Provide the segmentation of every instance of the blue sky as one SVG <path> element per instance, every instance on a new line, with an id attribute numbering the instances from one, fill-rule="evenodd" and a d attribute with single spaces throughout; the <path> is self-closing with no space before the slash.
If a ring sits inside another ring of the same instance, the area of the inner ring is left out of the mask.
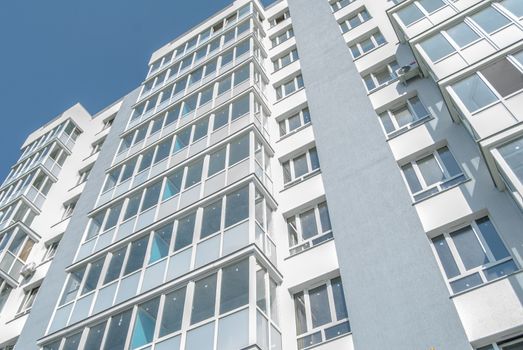
<path id="1" fill-rule="evenodd" d="M 173 0 L 90 0 L 82 1 L 60 0 L 16 0 L 3 2 L 0 6 L 0 41 L 1 45 L 0 66 L 0 100 L 1 110 L 0 147 L 0 177 L 2 181 L 19 156 L 19 149 L 28 134 L 78 101 L 92 114 L 124 95 L 140 84 L 146 73 L 148 60 L 152 52 L 199 22 L 231 3 L 231 0 L 205 0 L 195 1 Z"/>

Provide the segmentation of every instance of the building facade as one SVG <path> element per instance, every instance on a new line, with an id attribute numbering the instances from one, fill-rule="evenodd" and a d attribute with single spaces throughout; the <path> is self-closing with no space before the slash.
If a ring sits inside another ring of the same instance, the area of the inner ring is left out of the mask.
<path id="1" fill-rule="evenodd" d="M 0 189 L 0 348 L 60 350 L 95 349 L 251 350 L 352 349 L 514 350 L 523 348 L 523 113 L 523 3 L 519 0 L 339 0 L 286 0 L 265 7 L 256 0 L 238 0 L 152 54 L 148 73 L 140 87 L 93 117 L 77 105 L 28 137 L 19 160 Z"/>

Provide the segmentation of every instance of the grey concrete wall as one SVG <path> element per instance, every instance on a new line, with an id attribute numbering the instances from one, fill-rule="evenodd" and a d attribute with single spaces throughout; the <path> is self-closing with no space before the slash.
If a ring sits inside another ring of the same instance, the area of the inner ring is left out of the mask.
<path id="1" fill-rule="evenodd" d="M 105 177 L 104 172 L 111 163 L 119 143 L 119 134 L 123 132 L 130 116 L 132 104 L 136 101 L 139 92 L 139 88 L 124 97 L 122 106 L 115 119 L 110 132 L 105 141 L 103 147 L 91 172 L 82 194 L 79 199 L 72 217 L 47 274 L 41 286 L 28 318 L 15 347 L 16 350 L 27 350 L 38 349 L 37 342 L 45 333 L 66 278 L 65 268 L 72 263 L 78 247 L 80 243 L 88 221 L 87 213 L 93 209 Z"/>
<path id="2" fill-rule="evenodd" d="M 327 0 L 288 0 L 293 23 L 321 166 L 332 223 L 353 333 L 355 349 L 360 350 L 392 349 L 397 350 L 456 350 L 471 349 L 462 326 L 415 210 L 398 167 L 388 146 L 346 44 L 342 37 Z"/>

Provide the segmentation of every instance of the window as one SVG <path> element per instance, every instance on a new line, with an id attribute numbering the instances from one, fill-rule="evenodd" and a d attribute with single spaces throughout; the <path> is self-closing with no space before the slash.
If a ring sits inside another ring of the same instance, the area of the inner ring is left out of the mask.
<path id="1" fill-rule="evenodd" d="M 161 182 L 157 182 L 147 187 L 147 188 L 145 192 L 144 198 L 141 209 L 142 212 L 147 210 L 155 206 L 158 202 L 161 190 L 162 184 Z"/>
<path id="2" fill-rule="evenodd" d="M 521 137 L 516 139 L 497 148 L 503 164 L 501 165 L 502 175 L 509 189 L 515 197 L 517 202 L 521 205 L 523 205 L 523 192 L 521 192 L 521 188 L 523 185 L 523 138 Z M 510 178 L 514 179 L 513 181 L 509 180 L 505 174 L 505 173 L 510 174 Z"/>
<path id="3" fill-rule="evenodd" d="M 415 96 L 408 99 L 405 104 L 399 107 L 390 109 L 384 112 L 379 115 L 381 123 L 388 137 L 392 137 L 402 133 L 417 125 L 427 120 L 430 116 L 428 112 L 417 96 Z"/>
<path id="4" fill-rule="evenodd" d="M 351 331 L 348 318 L 342 284 L 340 276 L 331 280 L 324 284 L 305 290 L 294 295 L 295 313 L 298 349 L 304 349 L 343 335 Z"/>
<path id="5" fill-rule="evenodd" d="M 350 50 L 353 57 L 355 59 L 368 52 L 386 43 L 386 41 L 382 34 L 378 31 L 368 37 L 350 46 Z"/>
<path id="6" fill-rule="evenodd" d="M 300 112 L 289 117 L 279 122 L 280 137 L 282 137 L 298 129 L 303 126 L 310 124 L 311 120 L 310 117 L 310 113 L 308 108 L 303 108 Z"/>
<path id="7" fill-rule="evenodd" d="M 182 321 L 185 301 L 186 293 L 186 287 L 180 289 L 165 295 L 165 302 L 163 306 L 163 314 L 160 325 L 160 332 L 159 336 L 162 337 L 168 334 L 173 333 L 180 330 L 182 325 Z"/>
<path id="8" fill-rule="evenodd" d="M 173 231 L 173 223 L 170 223 L 156 230 L 155 230 L 150 250 L 150 254 L 149 261 L 150 264 L 163 258 L 167 256 L 168 253 Z"/>
<path id="9" fill-rule="evenodd" d="M 92 155 L 99 152 L 101 149 L 105 140 L 105 138 L 101 140 L 96 142 L 91 145 L 91 155 Z"/>
<path id="10" fill-rule="evenodd" d="M 104 333 L 106 324 L 106 322 L 97 325 L 90 328 L 87 337 L 84 348 L 87 349 L 100 349 L 101 347 Z"/>
<path id="11" fill-rule="evenodd" d="M 201 182 L 203 166 L 203 159 L 201 159 L 191 164 L 187 167 L 187 172 L 184 189 L 185 188 L 186 189 Z"/>
<path id="12" fill-rule="evenodd" d="M 210 276 L 196 282 L 195 282 L 191 316 L 191 324 L 195 324 L 208 318 L 214 316 L 215 312 L 215 306 L 217 277 L 216 273 Z"/>
<path id="13" fill-rule="evenodd" d="M 0 278 L 0 312 L 1 312 L 9 297 L 12 287 L 2 278 Z"/>
<path id="14" fill-rule="evenodd" d="M 83 183 L 87 181 L 91 170 L 92 169 L 90 166 L 89 168 L 79 171 L 79 177 L 77 183 L 78 185 Z"/>
<path id="15" fill-rule="evenodd" d="M 177 251 L 191 244 L 192 244 L 194 235 L 195 223 L 196 214 L 192 213 L 179 219 L 177 223 L 176 237 L 175 240 L 174 251 Z"/>
<path id="16" fill-rule="evenodd" d="M 339 22 L 340 27 L 342 32 L 345 33 L 352 29 L 353 29 L 372 18 L 370 16 L 366 9 L 362 9 L 362 10 L 355 14 L 349 15 L 349 17 Z"/>
<path id="17" fill-rule="evenodd" d="M 155 327 L 159 306 L 160 298 L 156 298 L 137 306 L 137 309 L 134 324 L 134 329 L 132 333 L 131 342 L 131 349 L 135 349 L 152 342 L 153 340 Z"/>
<path id="18" fill-rule="evenodd" d="M 394 81 L 397 77 L 396 72 L 400 67 L 396 61 L 392 61 L 384 66 L 380 70 L 376 71 L 364 76 L 363 77 L 364 82 L 368 92 L 370 92 L 378 88 L 383 86 L 388 85 L 389 82 Z"/>
<path id="19" fill-rule="evenodd" d="M 75 299 L 76 295 L 78 291 L 85 272 L 85 266 L 74 271 L 69 274 L 68 281 L 65 290 L 64 290 L 60 304 L 61 305 L 65 304 Z"/>
<path id="20" fill-rule="evenodd" d="M 331 4 L 332 11 L 335 12 L 346 6 L 355 1 L 356 0 L 340 0 L 336 1 Z"/>
<path id="21" fill-rule="evenodd" d="M 248 259 L 223 268 L 222 273 L 220 300 L 220 313 L 222 314 L 233 310 L 249 303 L 249 263 Z"/>
<path id="22" fill-rule="evenodd" d="M 79 295 L 82 295 L 88 293 L 92 291 L 97 287 L 100 276 L 105 259 L 106 258 L 102 258 L 90 264 L 89 268 L 86 275 L 82 290 Z"/>
<path id="23" fill-rule="evenodd" d="M 28 312 L 31 308 L 37 295 L 39 289 L 39 285 L 25 292 L 25 294 L 21 304 L 19 308 L 18 313 Z"/>
<path id="24" fill-rule="evenodd" d="M 298 52 L 296 48 L 293 49 L 282 56 L 273 60 L 274 70 L 276 71 L 283 68 L 293 62 L 299 59 Z"/>
<path id="25" fill-rule="evenodd" d="M 42 261 L 47 261 L 52 259 L 55 255 L 60 241 L 58 240 L 57 240 L 50 243 L 46 244 L 46 251 L 44 257 Z M 1 306 L 0 309 L 1 311 Z"/>
<path id="26" fill-rule="evenodd" d="M 106 337 L 105 345 L 104 346 L 104 350 L 124 350 L 125 344 L 127 337 L 130 322 L 132 313 L 132 310 L 127 310 L 127 311 L 112 317 L 110 321 L 109 328 Z"/>
<path id="27" fill-rule="evenodd" d="M 286 185 L 296 180 L 302 180 L 307 175 L 312 173 L 320 167 L 319 162 L 318 156 L 315 148 L 312 148 L 306 152 L 292 159 L 282 163 L 283 172 L 284 176 L 284 182 Z"/>
<path id="28" fill-rule="evenodd" d="M 285 19 L 290 18 L 290 14 L 288 10 L 282 13 L 270 20 L 271 27 L 276 25 L 284 21 Z"/>
<path id="29" fill-rule="evenodd" d="M 500 3 L 501 5 L 514 15 L 519 18 L 523 17 L 523 4 L 521 1 L 517 0 L 502 0 Z"/>
<path id="30" fill-rule="evenodd" d="M 202 219 L 202 226 L 201 230 L 200 239 L 207 237 L 221 230 L 222 205 L 222 201 L 221 199 L 203 208 Z"/>
<path id="31" fill-rule="evenodd" d="M 176 171 L 167 177 L 166 180 L 163 194 L 162 199 L 163 201 L 168 199 L 176 195 L 180 192 L 183 175 L 183 169 L 181 170 Z"/>
<path id="32" fill-rule="evenodd" d="M 480 28 L 484 30 L 488 34 L 492 34 L 512 22 L 506 17 L 492 7 L 490 6 L 471 16 L 471 19 L 478 24 Z"/>
<path id="33" fill-rule="evenodd" d="M 249 134 L 248 134 L 236 139 L 231 142 L 230 145 L 229 160 L 228 165 L 231 166 L 249 157 L 250 143 Z"/>
<path id="34" fill-rule="evenodd" d="M 282 99 L 287 96 L 304 87 L 303 79 L 301 75 L 298 75 L 291 80 L 284 83 L 276 87 L 276 95 L 278 100 Z"/>
<path id="35" fill-rule="evenodd" d="M 226 202 L 225 227 L 228 227 L 248 218 L 249 214 L 249 187 L 245 187 L 226 196 Z"/>
<path id="36" fill-rule="evenodd" d="M 438 236 L 432 239 L 433 246 L 453 292 L 457 293 L 519 270 L 505 246 L 491 221 L 487 216 L 473 222 L 469 225 L 456 231 Z"/>
<path id="37" fill-rule="evenodd" d="M 243 116 L 248 113 L 249 113 L 250 107 L 249 105 L 250 101 L 249 95 L 244 95 L 244 96 L 232 103 L 232 105 L 231 122 Z"/>
<path id="38" fill-rule="evenodd" d="M 523 74 L 519 67 L 510 59 L 504 58 L 480 70 L 474 74 L 452 85 L 452 89 L 469 112 L 473 113 L 497 101 L 507 97 L 523 89 Z"/>
<path id="39" fill-rule="evenodd" d="M 477 34 L 465 21 L 447 29 L 445 31 L 450 38 L 456 45 L 459 48 L 463 48 L 467 46 L 481 37 Z"/>
<path id="40" fill-rule="evenodd" d="M 313 208 L 291 217 L 287 218 L 287 224 L 290 252 L 291 256 L 333 238 L 327 204 L 324 201 Z"/>
<path id="41" fill-rule="evenodd" d="M 126 253 L 127 247 L 124 247 L 112 253 L 103 284 L 107 284 L 119 278 L 120 277 L 120 273 L 122 269 L 123 263 Z"/>
<path id="42" fill-rule="evenodd" d="M 76 204 L 76 200 L 75 200 L 64 205 L 64 211 L 62 217 L 63 220 L 68 218 L 71 217 L 74 211 Z"/>
<path id="43" fill-rule="evenodd" d="M 283 32 L 271 38 L 271 43 L 273 48 L 274 47 L 284 42 L 293 37 L 294 37 L 294 33 L 292 28 L 289 28 Z"/>
<path id="44" fill-rule="evenodd" d="M 213 153 L 209 156 L 209 162 L 208 177 L 209 177 L 217 173 L 222 171 L 225 167 L 226 152 L 226 148 L 223 148 Z"/>
<path id="45" fill-rule="evenodd" d="M 455 51 L 455 49 L 441 33 L 439 33 L 421 42 L 420 45 L 433 63 L 449 55 Z"/>
<path id="46" fill-rule="evenodd" d="M 147 250 L 148 236 L 133 242 L 131 244 L 130 250 L 128 258 L 125 269 L 124 274 L 125 275 L 132 273 L 142 268 L 144 261 L 145 255 Z"/>
<path id="47" fill-rule="evenodd" d="M 441 0 L 418 0 L 408 5 L 399 11 L 398 10 L 398 15 L 401 20 L 406 27 L 416 22 L 420 19 L 431 14 L 436 11 L 447 5 Z"/>
<path id="48" fill-rule="evenodd" d="M 454 186 L 466 180 L 466 177 L 451 153 L 446 146 L 426 156 L 402 166 L 402 170 L 414 200 L 418 201 L 440 192 L 446 189 Z"/>

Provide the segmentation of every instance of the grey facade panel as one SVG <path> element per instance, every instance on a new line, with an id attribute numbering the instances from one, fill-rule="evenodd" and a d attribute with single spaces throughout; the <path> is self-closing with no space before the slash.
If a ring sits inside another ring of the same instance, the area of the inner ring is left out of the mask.
<path id="1" fill-rule="evenodd" d="M 397 165 L 387 144 L 358 72 L 326 0 L 288 0 L 309 104 L 336 244 L 339 261 L 353 333 L 355 349 L 360 350 L 393 349 L 425 350 L 432 349 L 458 350 L 471 349 L 436 262 Z"/>
<path id="2" fill-rule="evenodd" d="M 78 201 L 73 215 L 66 231 L 61 239 L 59 247 L 47 274 L 40 288 L 28 319 L 15 346 L 15 350 L 27 350 L 38 349 L 37 340 L 44 336 L 58 299 L 61 293 L 67 275 L 65 268 L 72 263 L 76 252 L 88 221 L 88 213 L 93 209 L 104 180 L 106 170 L 118 148 L 120 139 L 119 134 L 125 130 L 132 108 L 131 107 L 136 101 L 140 88 L 137 88 L 123 99 L 122 105 L 115 119 L 96 162 L 91 172 L 83 192 Z"/>

